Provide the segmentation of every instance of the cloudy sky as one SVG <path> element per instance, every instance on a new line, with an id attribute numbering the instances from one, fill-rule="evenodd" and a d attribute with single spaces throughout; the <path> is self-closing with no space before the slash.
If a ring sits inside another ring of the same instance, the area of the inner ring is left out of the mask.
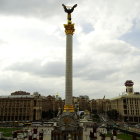
<path id="1" fill-rule="evenodd" d="M 77 3 L 78 7 L 74 11 L 72 15 L 72 20 L 75 24 L 75 31 L 73 43 L 73 92 L 74 96 L 87 95 L 91 98 L 103 98 L 104 94 L 108 99 L 116 96 L 125 91 L 124 82 L 130 79 L 134 81 L 134 91 L 140 91 L 140 0 L 56 0 L 0 0 L 0 95 L 8 95 L 12 92 L 19 90 L 27 91 L 32 93 L 37 91 L 43 95 L 54 95 L 57 93 L 64 98 L 65 90 L 65 35 L 63 26 L 66 22 L 66 14 L 62 7 L 62 3 L 69 5 L 73 5 Z"/>

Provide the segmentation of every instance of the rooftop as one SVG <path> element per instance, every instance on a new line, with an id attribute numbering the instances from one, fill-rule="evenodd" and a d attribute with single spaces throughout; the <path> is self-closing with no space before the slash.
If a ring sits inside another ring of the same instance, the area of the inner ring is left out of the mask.
<path id="1" fill-rule="evenodd" d="M 125 93 L 121 95 L 120 95 L 117 97 L 111 99 L 109 100 L 113 100 L 123 98 L 140 98 L 140 92 L 139 95 L 137 91 L 136 93 L 131 94 L 127 94 Z"/>

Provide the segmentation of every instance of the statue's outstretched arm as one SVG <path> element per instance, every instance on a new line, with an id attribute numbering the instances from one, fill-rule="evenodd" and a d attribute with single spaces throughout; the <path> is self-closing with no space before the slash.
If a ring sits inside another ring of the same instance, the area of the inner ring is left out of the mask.
<path id="1" fill-rule="evenodd" d="M 77 7 L 77 4 L 76 4 L 72 7 L 75 8 Z"/>
<path id="2" fill-rule="evenodd" d="M 73 12 L 74 8 L 78 7 L 77 6 L 77 4 L 76 4 L 71 8 L 71 12 Z"/>
<path id="3" fill-rule="evenodd" d="M 68 13 L 68 11 L 65 5 L 63 3 L 62 5 L 64 9 L 64 11 Z"/>

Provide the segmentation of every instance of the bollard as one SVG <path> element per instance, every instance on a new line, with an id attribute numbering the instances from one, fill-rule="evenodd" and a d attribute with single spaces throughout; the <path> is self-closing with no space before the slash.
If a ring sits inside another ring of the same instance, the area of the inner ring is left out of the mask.
<path id="1" fill-rule="evenodd" d="M 17 132 L 13 132 L 13 140 L 17 140 Z"/>
<path id="2" fill-rule="evenodd" d="M 37 128 L 34 128 L 33 131 L 33 140 L 37 140 Z"/>
<path id="3" fill-rule="evenodd" d="M 101 134 L 101 140 L 105 140 L 105 134 Z"/>
<path id="4" fill-rule="evenodd" d="M 117 131 L 115 130 L 113 130 L 113 140 L 117 140 Z"/>
<path id="5" fill-rule="evenodd" d="M 4 138 L 3 137 L 3 132 L 0 132 L 0 139 Z"/>
<path id="6" fill-rule="evenodd" d="M 97 138 L 97 128 L 93 128 L 93 134 L 94 138 Z"/>
<path id="7" fill-rule="evenodd" d="M 94 133 L 90 131 L 90 135 L 89 136 L 91 140 L 94 139 Z"/>
<path id="8" fill-rule="evenodd" d="M 111 140 L 113 140 L 113 136 L 111 136 Z"/>
<path id="9" fill-rule="evenodd" d="M 23 134 L 24 138 L 27 138 L 27 131 L 23 131 Z"/>
<path id="10" fill-rule="evenodd" d="M 40 133 L 39 131 L 39 140 L 43 140 L 43 129 Z"/>
<path id="11" fill-rule="evenodd" d="M 132 135 L 132 140 L 137 140 L 136 135 Z"/>
<path id="12" fill-rule="evenodd" d="M 32 140 L 32 132 L 30 130 L 28 140 Z"/>

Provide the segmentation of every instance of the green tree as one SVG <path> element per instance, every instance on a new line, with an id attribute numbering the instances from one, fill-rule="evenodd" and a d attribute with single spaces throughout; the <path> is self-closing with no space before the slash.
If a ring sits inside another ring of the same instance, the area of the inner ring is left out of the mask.
<path id="1" fill-rule="evenodd" d="M 51 119 L 57 116 L 58 111 L 49 110 L 47 111 L 43 111 L 42 114 L 42 119 Z"/>
<path id="2" fill-rule="evenodd" d="M 119 113 L 116 111 L 118 110 L 113 109 L 108 111 L 107 110 L 107 114 L 109 118 L 116 121 L 117 119 L 118 121 Z"/>

